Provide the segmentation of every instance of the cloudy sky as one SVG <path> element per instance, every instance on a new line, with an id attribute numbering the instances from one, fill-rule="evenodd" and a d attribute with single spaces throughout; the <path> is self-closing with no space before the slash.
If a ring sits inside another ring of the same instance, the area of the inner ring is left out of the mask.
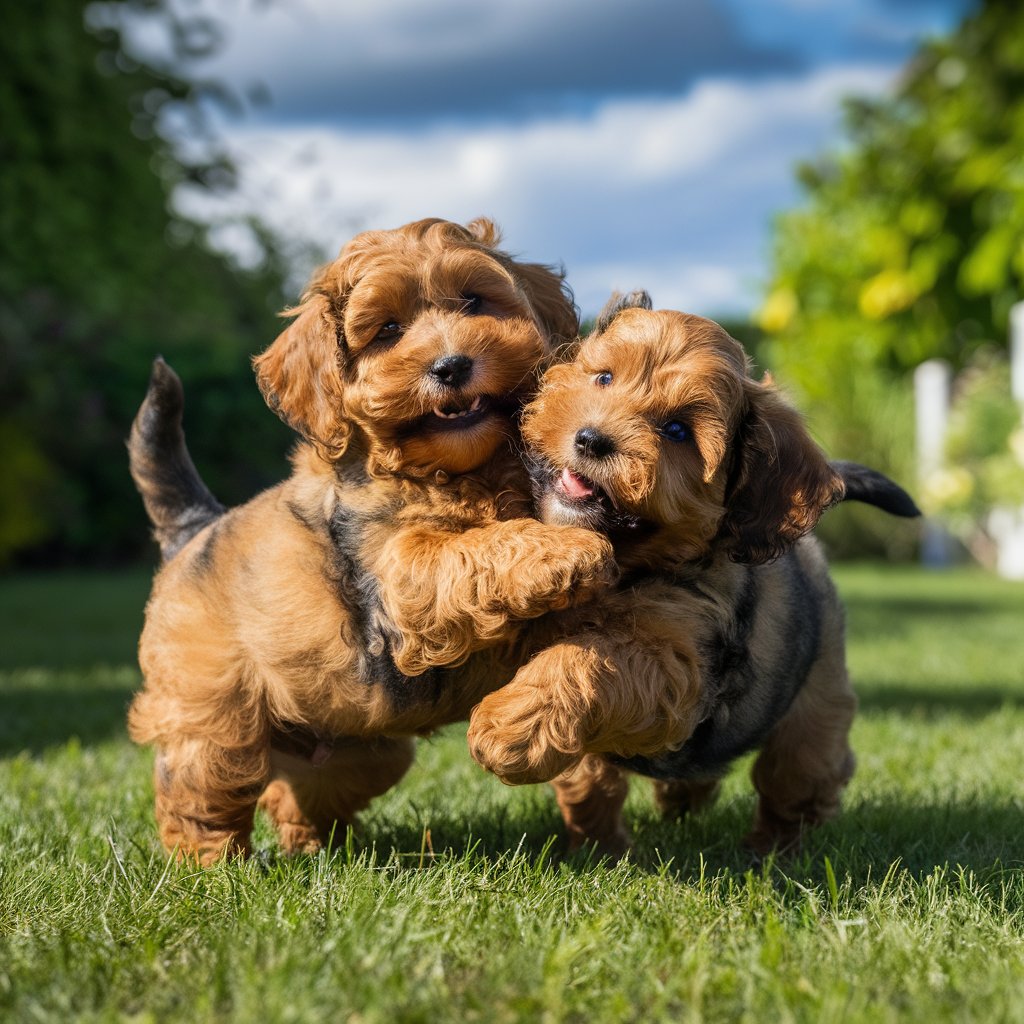
<path id="1" fill-rule="evenodd" d="M 250 210 L 281 230 L 313 240 L 330 256 L 358 229 L 390 227 L 428 215 L 463 220 L 489 215 L 503 227 L 506 248 L 534 260 L 564 263 L 584 315 L 595 313 L 611 289 L 649 288 L 657 304 L 711 315 L 747 312 L 756 305 L 767 270 L 772 215 L 798 202 L 793 167 L 841 140 L 840 99 L 849 94 L 878 94 L 891 86 L 920 39 L 953 28 L 971 0 L 571 0 L 219 0 L 214 9 L 227 16 L 223 48 L 193 70 L 266 100 L 221 127 L 242 171 L 242 189 L 226 206 L 183 195 L 181 205 L 202 216 Z M 225 230 L 223 244 L 245 247 L 238 234 Z"/>

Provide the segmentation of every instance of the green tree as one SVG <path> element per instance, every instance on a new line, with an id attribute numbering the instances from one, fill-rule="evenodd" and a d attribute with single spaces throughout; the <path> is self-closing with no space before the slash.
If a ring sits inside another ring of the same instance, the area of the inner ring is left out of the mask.
<path id="1" fill-rule="evenodd" d="M 911 369 L 924 359 L 941 356 L 961 369 L 985 346 L 1005 346 L 1009 308 L 1024 292 L 1024 5 L 987 0 L 948 37 L 925 44 L 906 70 L 893 95 L 878 101 L 851 101 L 847 107 L 847 142 L 841 151 L 799 171 L 807 203 L 779 219 L 775 238 L 773 283 L 759 317 L 771 337 L 769 360 L 809 414 L 812 427 L 833 454 L 871 462 L 913 483 Z M 834 518 L 830 537 L 841 550 L 848 539 L 884 549 L 890 537 L 907 538 L 872 514 L 850 510 Z"/>
<path id="2" fill-rule="evenodd" d="M 203 229 L 173 214 L 167 200 L 175 183 L 188 179 L 204 187 L 230 185 L 230 166 L 217 158 L 187 166 L 155 129 L 169 103 L 197 113 L 197 88 L 161 70 L 139 66 L 125 56 L 117 29 L 86 31 L 83 0 L 50 0 L 11 7 L 0 42 L 0 252 L 0 445 L 4 449 L 3 497 L 0 501 L 0 563 L 13 556 L 37 561 L 110 559 L 137 554 L 145 546 L 146 522 L 130 482 L 123 442 L 156 353 L 162 353 L 185 378 L 192 448 L 215 488 L 232 501 L 280 473 L 289 436 L 264 407 L 247 369 L 247 357 L 269 342 L 279 328 L 273 314 L 286 303 L 280 260 L 272 243 L 259 270 L 244 272 L 209 247 Z M 159 14 L 161 2 L 135 3 Z"/>

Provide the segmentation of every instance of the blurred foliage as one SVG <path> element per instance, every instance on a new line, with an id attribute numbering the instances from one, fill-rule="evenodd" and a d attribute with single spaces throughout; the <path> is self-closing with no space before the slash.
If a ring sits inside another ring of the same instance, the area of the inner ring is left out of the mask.
<path id="1" fill-rule="evenodd" d="M 183 180 L 204 188 L 231 187 L 231 167 L 210 146 L 200 147 L 202 158 L 187 162 L 156 130 L 168 112 L 201 129 L 203 88 L 177 79 L 165 70 L 143 67 L 124 56 L 116 20 L 90 17 L 87 32 L 82 0 L 49 0 L 44 4 L 13 5 L 0 40 L 0 230 L 0 431 L 4 478 L 0 517 L 0 562 L 110 561 L 138 555 L 146 546 L 146 519 L 129 478 L 123 441 L 145 389 L 151 358 L 161 352 L 184 378 L 187 398 L 186 423 L 197 422 L 189 441 L 198 465 L 222 500 L 235 501 L 282 474 L 289 434 L 263 405 L 247 365 L 249 355 L 265 346 L 280 329 L 274 313 L 286 304 L 281 250 L 254 224 L 265 257 L 257 270 L 243 270 L 209 247 L 204 229 L 175 215 L 169 208 L 170 191 Z M 181 20 L 160 1 L 102 5 L 163 16 L 178 47 L 206 45 L 201 20 Z"/>
<path id="2" fill-rule="evenodd" d="M 1015 509 L 1024 507 L 1024 429 L 1020 409 L 1010 392 L 1010 368 L 1002 352 L 984 349 L 979 351 L 957 379 L 946 443 L 946 463 L 925 481 L 921 497 L 924 511 L 941 515 L 969 550 L 985 565 L 995 564 L 997 539 L 992 529 L 992 509 Z"/>
<path id="3" fill-rule="evenodd" d="M 767 359 L 807 412 L 816 434 L 834 456 L 861 460 L 889 472 L 905 484 L 914 484 L 911 369 L 926 358 L 943 357 L 960 370 L 983 347 L 1004 344 L 1010 307 L 1024 292 L 1024 5 L 987 0 L 949 37 L 924 44 L 892 96 L 876 101 L 859 100 L 847 103 L 847 146 L 799 173 L 808 198 L 804 206 L 779 218 L 775 240 L 773 282 L 758 319 L 771 336 Z M 871 509 L 826 518 L 822 531 L 840 553 L 890 553 L 906 546 L 908 536 Z"/>

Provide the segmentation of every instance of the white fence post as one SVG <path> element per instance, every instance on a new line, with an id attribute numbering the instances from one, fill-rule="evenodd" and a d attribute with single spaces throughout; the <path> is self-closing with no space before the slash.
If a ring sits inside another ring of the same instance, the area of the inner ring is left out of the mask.
<path id="1" fill-rule="evenodd" d="M 1024 580 L 1024 508 L 1003 507 L 994 509 L 990 515 L 989 524 L 990 530 L 997 542 L 997 570 L 1000 575 L 1012 579 Z M 1011 308 L 1010 325 L 1011 394 L 1020 406 L 1024 422 L 1024 302 L 1018 302 Z"/>
<path id="2" fill-rule="evenodd" d="M 919 481 L 923 483 L 942 467 L 949 414 L 952 375 L 950 365 L 941 359 L 933 359 L 920 364 L 914 371 L 916 442 Z M 948 534 L 938 522 L 925 518 L 922 531 L 921 560 L 924 565 L 932 567 L 944 567 L 950 563 L 951 554 Z"/>
<path id="3" fill-rule="evenodd" d="M 1014 398 L 1022 407 L 1024 413 L 1024 301 L 1016 303 L 1011 309 L 1010 318 L 1011 337 L 1010 342 L 1011 377 L 1011 391 Z"/>

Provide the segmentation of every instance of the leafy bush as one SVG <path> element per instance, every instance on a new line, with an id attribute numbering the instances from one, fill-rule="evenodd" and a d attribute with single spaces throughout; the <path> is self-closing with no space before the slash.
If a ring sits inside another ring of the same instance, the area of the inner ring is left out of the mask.
<path id="1" fill-rule="evenodd" d="M 800 172 L 807 197 L 806 205 L 779 218 L 775 238 L 773 280 L 759 319 L 769 334 L 768 361 L 795 394 L 823 443 L 833 455 L 869 462 L 905 483 L 913 481 L 910 371 L 923 360 L 941 356 L 962 370 L 979 351 L 998 345 L 1006 337 L 1009 308 L 1024 292 L 1024 50 L 1024 6 L 988 0 L 950 36 L 923 45 L 892 96 L 878 101 L 852 101 L 847 107 L 847 146 Z M 846 550 L 892 550 L 891 537 L 901 537 L 883 517 L 865 514 L 843 526 L 841 538 Z M 840 517 L 830 516 L 825 531 Z"/>

